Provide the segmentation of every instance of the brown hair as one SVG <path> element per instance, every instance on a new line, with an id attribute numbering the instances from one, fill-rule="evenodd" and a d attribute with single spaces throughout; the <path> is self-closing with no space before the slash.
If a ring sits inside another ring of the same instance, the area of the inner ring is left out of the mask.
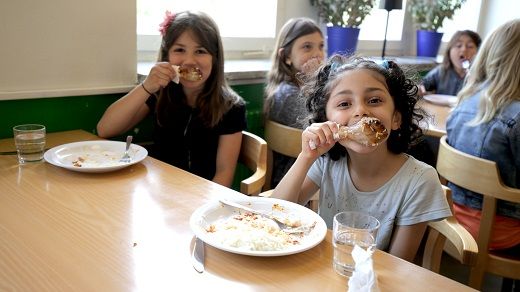
<path id="1" fill-rule="evenodd" d="M 273 96 L 280 84 L 285 81 L 287 82 L 291 82 L 298 85 L 300 83 L 292 66 L 285 63 L 286 60 L 293 47 L 295 40 L 303 36 L 318 32 L 322 35 L 321 31 L 317 24 L 312 19 L 303 17 L 299 18 L 293 18 L 287 21 L 281 29 L 276 42 L 271 58 L 272 66 L 267 77 L 268 82 L 265 91 L 264 112 L 267 116 Z"/>
<path id="2" fill-rule="evenodd" d="M 167 28 L 163 37 L 158 59 L 163 62 L 168 62 L 168 52 L 175 42 L 184 32 L 189 31 L 196 37 L 201 46 L 208 50 L 212 57 L 212 70 L 209 77 L 206 81 L 203 89 L 196 101 L 196 106 L 200 111 L 200 117 L 207 126 L 212 127 L 216 125 L 227 111 L 235 104 L 243 104 L 244 100 L 230 88 L 225 79 L 224 72 L 224 53 L 219 30 L 215 22 L 206 14 L 202 12 L 187 11 L 176 14 L 174 19 Z M 165 88 L 160 90 L 156 109 L 158 123 L 161 124 L 161 120 L 168 114 L 166 110 L 173 100 L 169 95 L 168 87 L 173 86 L 183 86 L 171 83 Z"/>
<path id="3" fill-rule="evenodd" d="M 465 35 L 471 38 L 474 44 L 476 45 L 477 49 L 480 47 L 481 42 L 481 38 L 476 32 L 469 30 L 461 30 L 463 31 L 458 31 L 454 33 L 454 34 L 448 43 L 445 51 L 443 56 L 442 69 L 446 71 L 447 70 L 454 67 L 450 57 L 450 50 L 455 46 L 458 41 L 460 37 Z"/>

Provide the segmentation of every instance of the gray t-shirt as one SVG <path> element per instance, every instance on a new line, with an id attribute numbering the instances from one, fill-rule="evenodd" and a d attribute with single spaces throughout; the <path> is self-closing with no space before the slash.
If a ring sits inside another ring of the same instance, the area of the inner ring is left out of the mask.
<path id="1" fill-rule="evenodd" d="M 393 177 L 377 190 L 370 192 L 359 192 L 352 183 L 348 169 L 347 158 L 343 157 L 337 161 L 333 161 L 327 156 L 322 156 L 316 160 L 308 172 L 307 176 L 320 187 L 319 209 L 318 213 L 325 221 L 329 229 L 332 229 L 333 216 L 337 213 L 343 211 L 360 211 L 365 212 L 377 218 L 381 224 L 377 237 L 377 248 L 381 250 L 388 250 L 393 230 L 395 225 L 411 225 L 423 222 L 440 220 L 451 215 L 450 209 L 439 180 L 436 170 L 432 167 L 410 156 L 400 169 Z"/>

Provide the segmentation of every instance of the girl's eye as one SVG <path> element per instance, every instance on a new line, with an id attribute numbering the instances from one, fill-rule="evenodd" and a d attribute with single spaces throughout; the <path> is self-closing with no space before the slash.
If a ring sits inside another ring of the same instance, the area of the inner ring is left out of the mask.
<path id="1" fill-rule="evenodd" d="M 303 47 L 303 49 L 307 51 L 312 50 L 312 47 L 314 47 L 310 44 L 304 44 Z"/>
<path id="2" fill-rule="evenodd" d="M 369 99 L 368 102 L 370 104 L 376 104 L 382 102 L 381 98 L 377 97 L 373 97 Z"/>
<path id="3" fill-rule="evenodd" d="M 204 49 L 197 49 L 196 52 L 196 54 L 208 54 L 208 51 Z"/>
<path id="4" fill-rule="evenodd" d="M 176 48 L 175 49 L 174 47 L 173 52 L 177 53 L 181 53 L 185 51 L 184 48 L 178 47 Z"/>
<path id="5" fill-rule="evenodd" d="M 337 105 L 337 107 L 342 108 L 348 108 L 351 104 L 349 102 L 345 101 L 341 102 Z"/>

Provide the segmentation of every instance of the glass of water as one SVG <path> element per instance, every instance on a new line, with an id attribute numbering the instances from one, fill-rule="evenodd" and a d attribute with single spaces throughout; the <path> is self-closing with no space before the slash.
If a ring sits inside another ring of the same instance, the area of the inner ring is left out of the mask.
<path id="1" fill-rule="evenodd" d="M 374 249 L 376 245 L 377 232 L 380 226 L 379 221 L 374 217 L 362 212 L 357 212 L 345 211 L 335 215 L 333 219 L 333 245 L 334 251 L 333 266 L 336 272 L 344 276 L 350 277 L 355 269 L 355 263 L 352 257 L 352 250 L 356 244 L 366 250 L 369 248 Z"/>
<path id="2" fill-rule="evenodd" d="M 18 125 L 13 127 L 13 132 L 15 143 L 16 148 L 18 156 L 18 160 L 20 164 L 24 164 L 28 162 L 32 162 L 41 161 L 43 158 L 45 146 L 46 138 L 46 129 L 44 125 L 34 124 L 25 124 L 23 125 Z"/>

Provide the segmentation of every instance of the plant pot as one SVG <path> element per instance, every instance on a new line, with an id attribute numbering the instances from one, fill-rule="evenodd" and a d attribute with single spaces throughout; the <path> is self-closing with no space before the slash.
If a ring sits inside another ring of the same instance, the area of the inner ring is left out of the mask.
<path id="1" fill-rule="evenodd" d="M 329 57 L 336 53 L 339 54 L 350 55 L 355 53 L 357 45 L 359 33 L 359 28 L 344 27 L 331 26 L 333 27 L 327 27 L 327 52 Z"/>
<path id="2" fill-rule="evenodd" d="M 433 31 L 421 30 L 417 30 L 416 38 L 417 52 L 417 56 L 430 57 L 436 57 L 442 40 L 443 34 L 438 32 Z"/>

